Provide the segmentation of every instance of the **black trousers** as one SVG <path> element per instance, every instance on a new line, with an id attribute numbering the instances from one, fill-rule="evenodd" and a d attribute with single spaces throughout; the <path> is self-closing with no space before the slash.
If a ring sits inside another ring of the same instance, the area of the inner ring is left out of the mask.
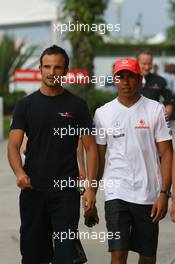
<path id="1" fill-rule="evenodd" d="M 20 215 L 21 219 L 20 238 L 20 246 L 22 257 L 22 264 L 36 264 L 52 262 L 54 264 L 72 264 L 75 253 L 74 240 L 72 239 L 75 235 L 78 229 L 78 225 L 80 213 L 80 193 L 76 190 L 67 190 L 54 192 L 48 191 L 40 191 L 28 188 L 21 191 L 20 198 Z"/>

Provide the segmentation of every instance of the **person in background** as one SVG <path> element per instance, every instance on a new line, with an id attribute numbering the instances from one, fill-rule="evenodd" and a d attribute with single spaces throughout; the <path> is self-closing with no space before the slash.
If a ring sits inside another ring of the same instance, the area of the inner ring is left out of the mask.
<path id="1" fill-rule="evenodd" d="M 170 90 L 173 97 L 174 102 L 173 103 L 173 111 L 174 109 L 172 119 L 175 120 L 175 65 L 173 64 L 166 64 L 164 68 L 164 72 L 160 75 L 163 77 L 164 77 Z"/>
<path id="2" fill-rule="evenodd" d="M 156 75 L 158 75 L 159 67 L 157 64 L 153 64 L 152 69 L 152 73 Z"/>
<path id="3" fill-rule="evenodd" d="M 166 109 L 166 112 L 168 116 L 168 118 L 171 118 L 173 111 L 173 101 L 174 101 L 170 90 L 168 89 L 167 88 L 166 80 L 162 77 L 156 74 L 152 73 L 151 72 L 152 67 L 153 63 L 153 55 L 151 51 L 146 49 L 142 49 L 144 50 L 140 50 L 137 54 L 137 59 L 139 63 L 141 71 L 142 79 L 142 81 L 140 87 L 140 91 L 144 96 L 148 98 L 164 104 Z"/>

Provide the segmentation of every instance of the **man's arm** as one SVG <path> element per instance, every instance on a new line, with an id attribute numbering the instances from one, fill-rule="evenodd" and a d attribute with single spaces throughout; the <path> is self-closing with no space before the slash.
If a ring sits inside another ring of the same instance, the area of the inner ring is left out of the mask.
<path id="1" fill-rule="evenodd" d="M 96 183 L 97 188 L 95 188 L 95 193 L 97 192 L 98 188 L 98 184 L 101 179 L 102 179 L 105 165 L 105 161 L 106 145 L 99 145 L 97 144 L 98 162 L 98 171 L 96 180 L 97 185 Z M 85 211 L 85 216 L 84 214 L 85 220 L 85 225 L 88 225 L 86 226 L 91 227 L 97 223 L 99 223 L 99 219 L 96 207 L 95 205 L 94 208 Z M 90 219 L 92 219 L 94 220 L 89 222 Z"/>
<path id="2" fill-rule="evenodd" d="M 77 156 L 79 167 L 79 175 L 80 179 L 86 179 L 86 175 L 85 162 L 84 147 L 82 141 L 82 140 L 80 137 L 79 139 L 77 151 Z"/>
<path id="3" fill-rule="evenodd" d="M 24 131 L 21 129 L 12 129 L 10 132 L 9 136 L 8 147 L 8 157 L 10 165 L 16 177 L 17 186 L 22 189 L 29 187 L 31 187 L 31 184 L 30 179 L 26 174 L 23 169 L 22 165 L 22 161 L 20 153 L 20 150 L 24 136 Z"/>
<path id="4" fill-rule="evenodd" d="M 175 221 L 175 152 L 173 152 L 173 156 L 172 171 L 172 203 L 171 214 L 170 212 L 171 216 L 171 219 L 174 223 Z"/>
<path id="5" fill-rule="evenodd" d="M 165 106 L 166 111 L 166 115 L 167 114 L 169 119 L 171 118 L 173 111 L 173 102 L 174 100 L 171 92 L 170 89 L 169 89 L 164 86 L 164 88 L 162 90 L 162 95 L 164 99 L 164 102 L 163 102 Z"/>
<path id="6" fill-rule="evenodd" d="M 173 154 L 172 141 L 170 140 L 166 140 L 168 141 L 158 142 L 157 145 L 158 150 L 161 160 L 161 167 L 162 181 L 162 185 L 161 189 L 164 191 L 169 191 L 171 186 L 172 178 L 172 158 Z M 158 198 L 154 204 L 152 209 L 151 216 L 153 218 L 153 222 L 157 222 L 161 219 L 164 218 L 167 212 L 168 204 L 168 198 L 165 193 L 160 193 L 160 194 Z"/>
<path id="7" fill-rule="evenodd" d="M 105 159 L 106 149 L 107 145 L 101 145 L 97 144 L 98 160 L 98 167 L 97 180 L 98 184 L 101 179 L 102 179 L 104 171 L 105 165 Z M 96 191 L 97 193 L 98 188 L 97 186 Z"/>
<path id="8" fill-rule="evenodd" d="M 95 189 L 91 186 L 93 186 L 93 181 L 96 180 L 97 174 L 98 159 L 97 156 L 97 148 L 95 140 L 95 137 L 91 135 L 82 135 L 82 142 L 84 147 L 85 147 L 87 159 L 87 174 L 88 186 L 83 196 L 83 207 L 86 211 L 87 210 L 94 207 L 95 203 Z"/>
<path id="9" fill-rule="evenodd" d="M 171 104 L 169 104 L 165 106 L 166 112 L 169 118 L 171 118 L 171 117 L 173 113 L 173 105 Z"/>

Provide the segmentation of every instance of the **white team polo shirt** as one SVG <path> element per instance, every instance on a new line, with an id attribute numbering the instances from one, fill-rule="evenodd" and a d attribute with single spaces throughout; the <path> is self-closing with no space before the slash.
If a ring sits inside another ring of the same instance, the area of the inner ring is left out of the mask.
<path id="1" fill-rule="evenodd" d="M 171 133 L 165 118 L 165 109 L 163 105 L 157 102 L 141 96 L 139 100 L 132 106 L 128 108 L 119 102 L 117 98 L 101 107 L 97 109 L 94 118 L 95 123 L 98 133 L 96 137 L 97 144 L 106 145 L 107 143 L 107 149 L 106 162 L 104 174 L 105 194 L 105 200 L 122 199 L 122 200 L 139 204 L 153 204 L 155 200 L 159 195 L 161 187 L 161 176 L 159 156 L 156 146 L 156 142 L 160 142 L 172 139 Z"/>

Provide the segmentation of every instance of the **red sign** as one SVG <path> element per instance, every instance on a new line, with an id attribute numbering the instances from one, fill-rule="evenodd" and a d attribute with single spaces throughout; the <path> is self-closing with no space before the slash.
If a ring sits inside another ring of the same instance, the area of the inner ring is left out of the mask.
<path id="1" fill-rule="evenodd" d="M 41 80 L 41 75 L 40 70 L 32 69 L 26 69 L 28 70 L 22 69 L 17 69 L 14 73 L 13 78 L 15 82 L 40 82 Z M 63 77 L 62 82 L 68 84 L 85 84 L 89 83 L 89 79 L 88 72 L 87 70 L 71 69 L 71 71 L 70 69 L 65 77 Z M 58 77 L 56 75 L 55 77 L 55 81 L 57 81 Z"/>

